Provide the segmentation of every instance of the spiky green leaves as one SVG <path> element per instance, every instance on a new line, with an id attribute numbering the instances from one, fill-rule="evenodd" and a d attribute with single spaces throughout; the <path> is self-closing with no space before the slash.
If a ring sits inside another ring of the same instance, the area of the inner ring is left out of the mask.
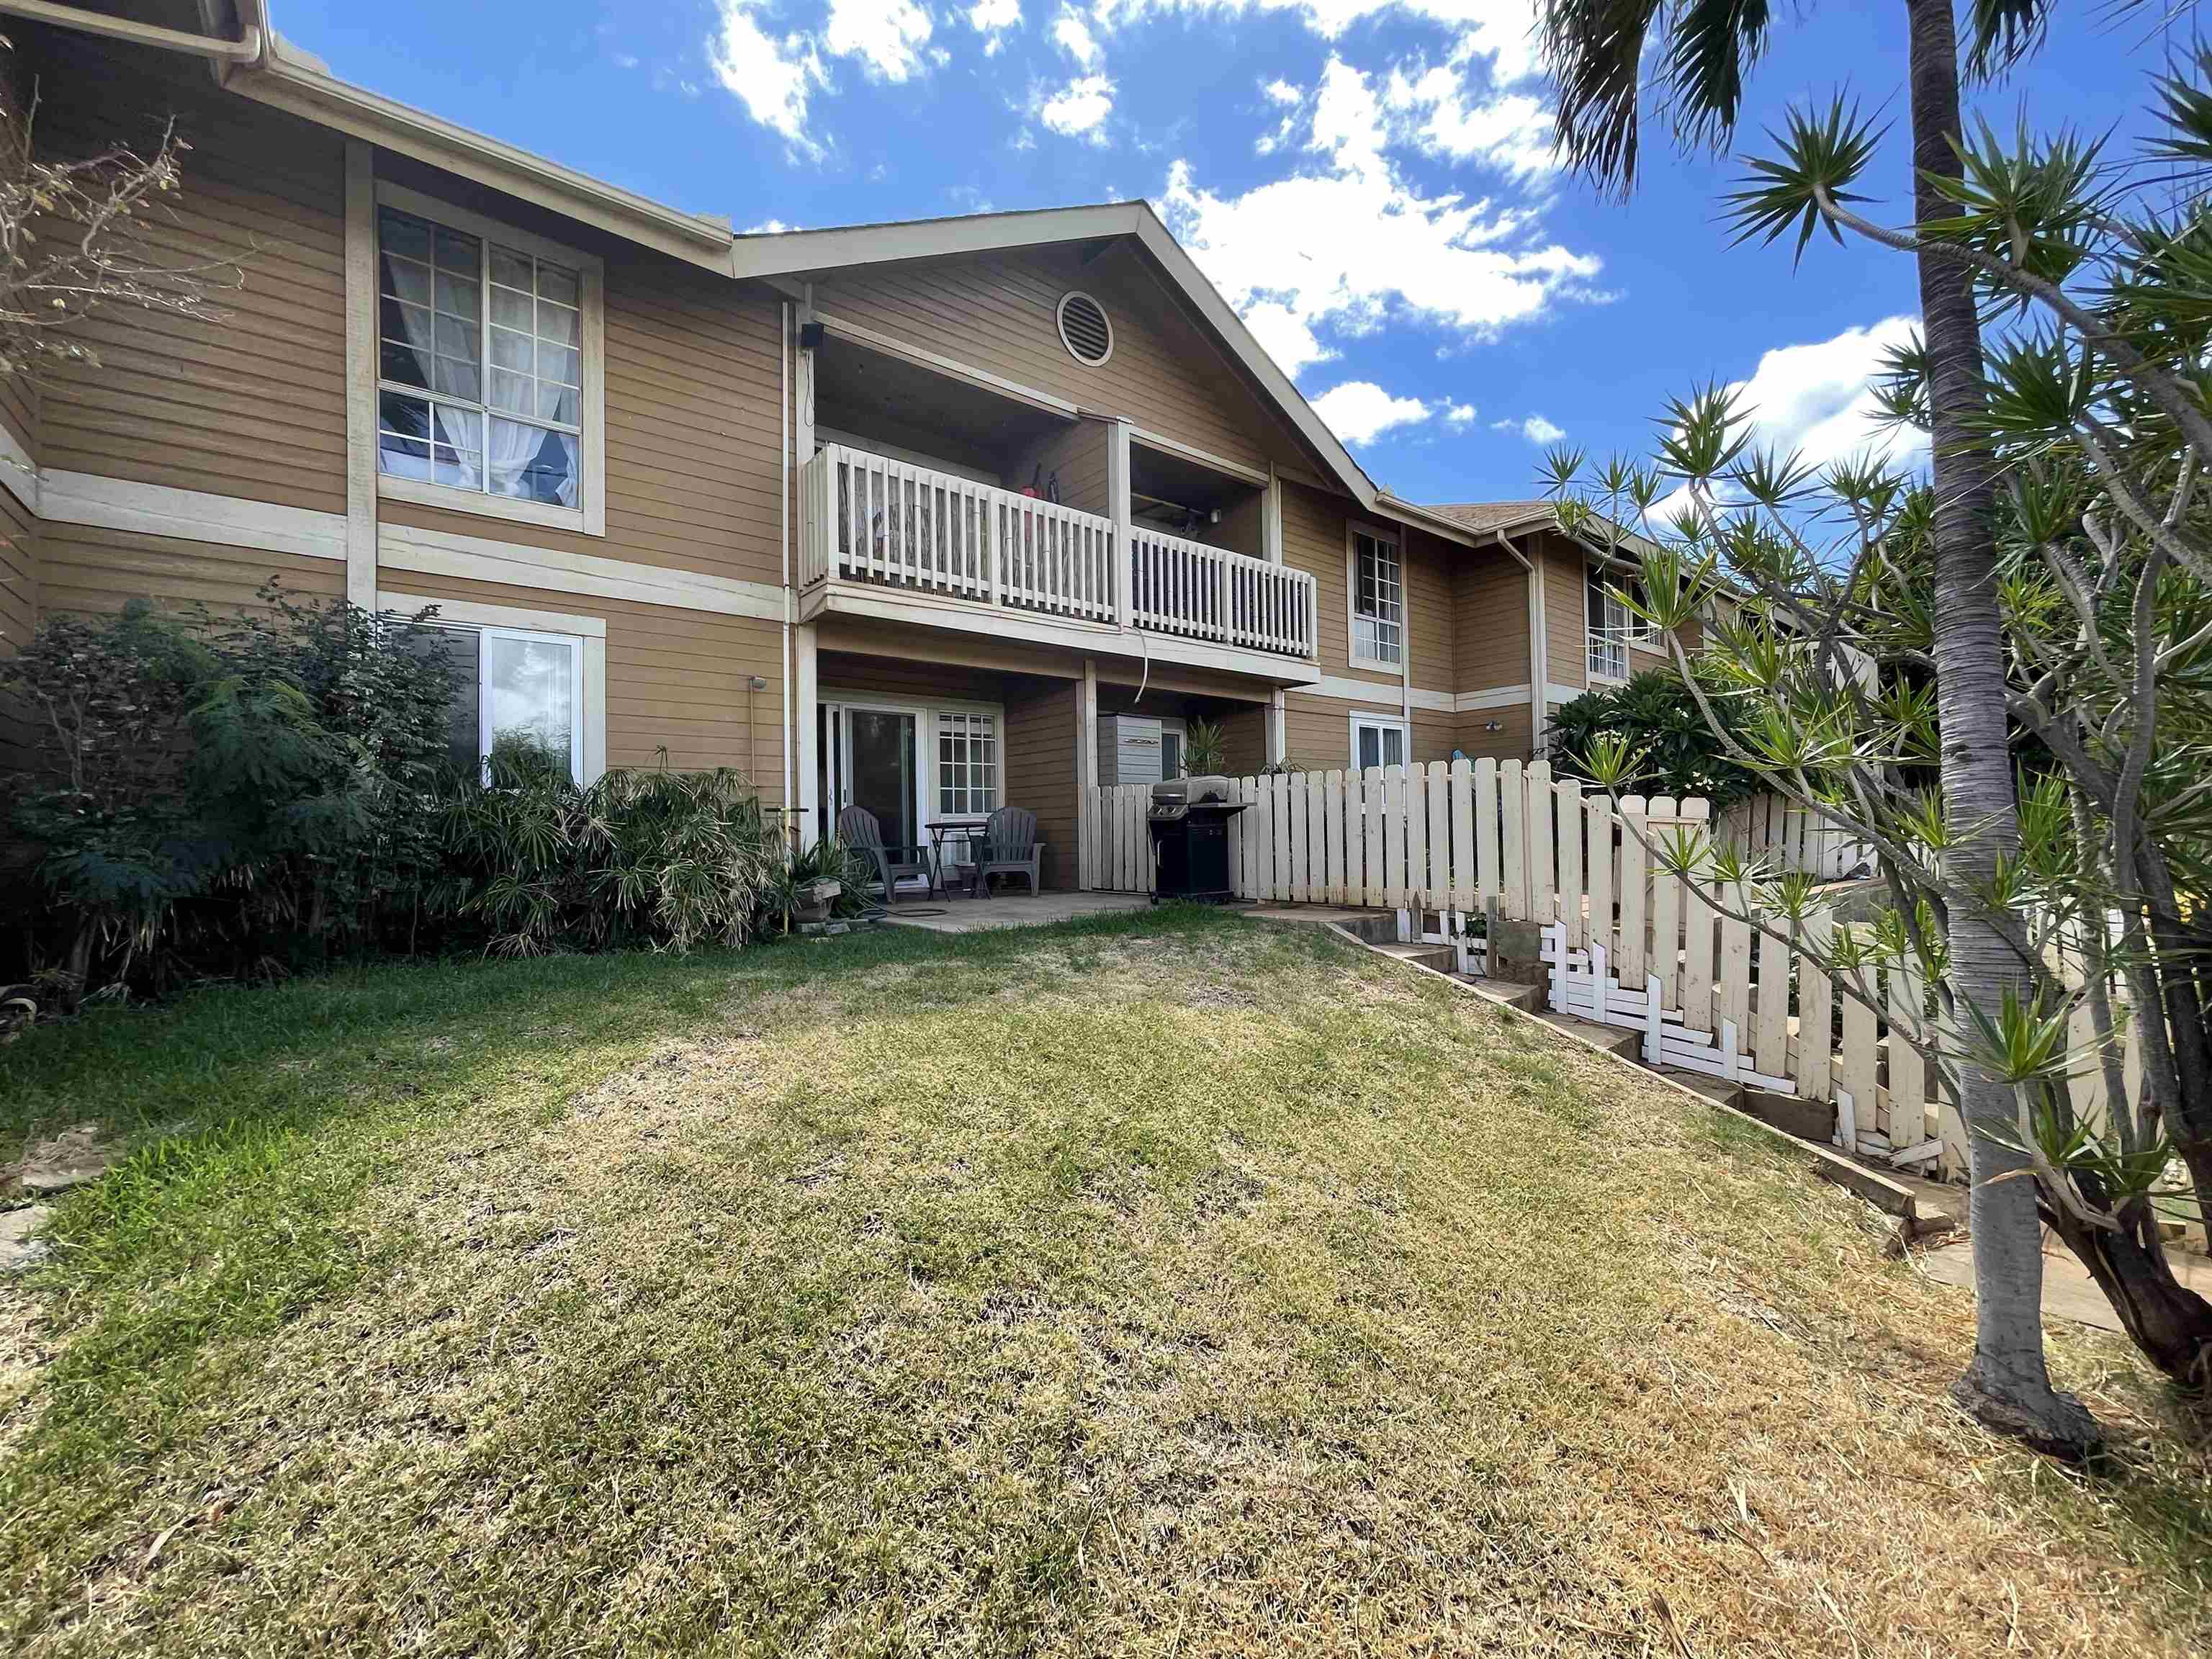
<path id="1" fill-rule="evenodd" d="M 1747 173 L 1738 189 L 1726 196 L 1726 216 L 1739 241 L 1773 242 L 1796 227 L 1796 235 L 1793 260 L 1800 260 L 1815 230 L 1824 225 L 1839 246 L 1842 231 L 1824 216 L 1822 203 L 1843 204 L 1868 199 L 1851 189 L 1877 149 L 1884 131 L 1863 115 L 1856 100 L 1847 106 L 1838 94 L 1822 115 L 1792 108 L 1780 129 L 1768 135 L 1779 153 L 1772 158 L 1747 157 Z"/>

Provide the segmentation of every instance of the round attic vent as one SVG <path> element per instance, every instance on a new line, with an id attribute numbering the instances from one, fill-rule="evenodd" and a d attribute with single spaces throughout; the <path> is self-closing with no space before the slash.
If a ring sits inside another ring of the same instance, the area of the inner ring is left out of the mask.
<path id="1" fill-rule="evenodd" d="M 1101 304 L 1088 294 L 1077 291 L 1064 295 L 1059 304 L 1057 316 L 1059 333 L 1064 345 L 1077 360 L 1089 366 L 1101 366 L 1111 357 L 1114 342 L 1111 325 Z"/>

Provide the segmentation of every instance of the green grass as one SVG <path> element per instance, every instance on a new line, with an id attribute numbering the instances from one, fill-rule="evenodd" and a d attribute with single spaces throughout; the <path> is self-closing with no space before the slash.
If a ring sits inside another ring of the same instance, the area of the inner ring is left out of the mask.
<path id="1" fill-rule="evenodd" d="M 1170 912 L 957 939 L 900 931 L 727 955 L 395 967 L 88 1018 L 0 1048 L 0 1136 L 96 1119 L 133 1141 L 131 1159 L 57 1210 L 50 1266 L 0 1286 L 0 1646 L 28 1652 L 820 1653 L 1636 1651 L 1749 1652 L 2190 1651 L 2212 1640 L 2205 1577 L 2212 1471 L 2196 1425 L 2112 1341 L 2065 1337 L 2056 1360 L 2120 1433 L 2122 1455 L 2091 1477 L 2059 1472 L 1979 1435 L 1943 1399 L 1971 1338 L 1966 1299 L 1881 1258 L 1880 1218 L 1712 1113 L 1456 993 L 1308 931 Z"/>

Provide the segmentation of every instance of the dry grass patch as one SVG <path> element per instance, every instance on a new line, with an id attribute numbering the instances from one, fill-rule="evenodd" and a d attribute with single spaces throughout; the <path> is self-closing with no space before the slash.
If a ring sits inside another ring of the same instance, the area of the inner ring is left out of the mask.
<path id="1" fill-rule="evenodd" d="M 560 968 L 483 969 L 535 987 L 513 1023 L 535 1042 L 472 1047 L 435 996 L 301 1076 L 277 1040 L 256 1063 L 352 1109 L 246 1166 L 185 1174 L 215 1212 L 257 1199 L 298 1237 L 257 1269 L 308 1259 L 265 1318 L 200 1293 L 223 1269 L 144 1225 L 144 1205 L 90 1200 L 36 1297 L 64 1356 L 9 1415 L 39 1419 L 1 1468 L 0 1628 L 24 1652 L 1433 1653 L 2185 1653 L 2207 1643 L 2203 1436 L 2115 1343 L 2069 1336 L 2057 1358 L 2127 1447 L 2095 1475 L 2063 1473 L 1983 1437 L 1942 1396 L 1969 1341 L 1965 1298 L 1881 1258 L 1878 1218 L 1728 1123 L 1549 1036 L 1310 933 L 1174 916 L 951 942 L 928 936 L 632 969 L 565 986 Z M 128 1353 L 163 1378 L 154 1410 L 112 1368 Z"/>

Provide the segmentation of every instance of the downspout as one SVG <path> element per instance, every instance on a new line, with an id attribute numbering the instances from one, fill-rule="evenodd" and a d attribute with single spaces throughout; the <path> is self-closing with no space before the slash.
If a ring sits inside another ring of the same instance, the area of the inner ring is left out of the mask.
<path id="1" fill-rule="evenodd" d="M 781 342 L 779 362 L 780 473 L 780 550 L 783 610 L 781 639 L 783 775 L 781 801 L 784 837 L 787 840 L 793 805 L 793 787 L 794 740 L 792 703 L 793 594 L 792 591 L 789 526 L 789 493 L 791 483 L 790 399 L 789 395 L 790 314 L 789 301 L 779 301 Z"/>

